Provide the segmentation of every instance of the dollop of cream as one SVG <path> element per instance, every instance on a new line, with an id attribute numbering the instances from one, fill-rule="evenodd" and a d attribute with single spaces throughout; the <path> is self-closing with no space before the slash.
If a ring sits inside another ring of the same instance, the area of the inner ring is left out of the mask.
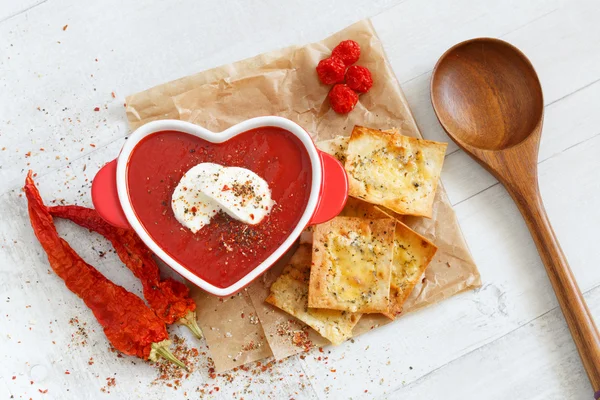
<path id="1" fill-rule="evenodd" d="M 250 225 L 258 224 L 269 214 L 274 204 L 268 183 L 258 175 L 249 169 L 237 167 L 227 167 L 213 163 L 200 163 L 186 172 L 175 189 L 172 196 L 172 207 L 175 217 L 181 224 L 195 233 L 210 223 L 211 219 L 221 210 L 233 218 Z"/>

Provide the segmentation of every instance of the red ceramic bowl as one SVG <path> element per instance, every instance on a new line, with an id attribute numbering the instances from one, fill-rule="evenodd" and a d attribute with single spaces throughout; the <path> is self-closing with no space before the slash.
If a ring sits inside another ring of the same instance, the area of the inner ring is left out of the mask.
<path id="1" fill-rule="evenodd" d="M 267 116 L 247 120 L 222 132 L 215 133 L 194 124 L 176 120 L 164 120 L 151 122 L 140 127 L 129 137 L 118 158 L 104 166 L 95 177 L 92 186 L 92 199 L 97 212 L 108 222 L 116 227 L 133 228 L 140 237 L 151 250 L 173 269 L 199 287 L 210 293 L 220 296 L 226 296 L 237 292 L 246 286 L 272 266 L 293 244 L 308 225 L 326 222 L 340 213 L 346 202 L 348 194 L 348 185 L 346 173 L 342 165 L 333 157 L 318 150 L 307 132 L 297 124 L 287 119 L 274 116 Z M 132 152 L 143 138 L 158 132 L 167 131 L 176 131 L 194 135 L 212 143 L 222 143 L 242 133 L 261 127 L 277 127 L 288 131 L 299 139 L 309 156 L 312 175 L 310 191 L 308 201 L 300 219 L 284 242 L 262 262 L 233 284 L 225 288 L 219 287 L 201 278 L 169 255 L 148 233 L 134 212 L 129 196 L 127 180 L 127 171 Z"/>

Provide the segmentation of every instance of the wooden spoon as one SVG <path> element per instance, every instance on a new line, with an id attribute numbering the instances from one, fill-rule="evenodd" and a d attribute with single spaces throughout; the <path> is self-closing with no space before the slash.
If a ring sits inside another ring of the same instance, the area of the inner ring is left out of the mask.
<path id="1" fill-rule="evenodd" d="M 537 247 L 594 390 L 596 399 L 600 399 L 600 336 L 548 219 L 540 195 L 537 176 L 537 160 L 543 117 L 544 104 L 540 82 L 530 61 L 515 47 L 498 39 L 478 38 L 457 44 L 444 53 L 436 65 L 431 79 L 431 97 L 434 110 L 441 124 L 450 137 L 467 153 L 490 172 L 506 187 L 522 213 Z"/>

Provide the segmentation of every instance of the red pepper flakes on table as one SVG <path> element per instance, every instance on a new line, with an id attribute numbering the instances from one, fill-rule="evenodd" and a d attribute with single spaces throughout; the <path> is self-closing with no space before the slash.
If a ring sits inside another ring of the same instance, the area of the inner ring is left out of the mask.
<path id="1" fill-rule="evenodd" d="M 51 216 L 43 202 L 32 178 L 31 170 L 26 179 L 24 189 L 28 202 L 30 221 L 35 234 L 47 255 L 50 265 L 56 274 L 64 281 L 67 288 L 80 297 L 91 310 L 102 327 L 109 342 L 122 353 L 155 361 L 161 356 L 185 369 L 185 364 L 175 358 L 168 348 L 170 342 L 164 322 L 137 296 L 112 282 L 85 261 L 71 248 L 67 242 L 59 237 Z"/>
<path id="2" fill-rule="evenodd" d="M 150 306 L 158 316 L 167 324 L 180 323 L 188 327 L 199 339 L 203 336 L 196 320 L 196 304 L 189 296 L 189 289 L 182 283 L 170 278 L 161 280 L 158 266 L 153 258 L 152 253 L 133 230 L 117 228 L 104 221 L 95 209 L 72 205 L 65 206 L 55 206 L 48 209 L 52 216 L 70 220 L 83 227 L 100 234 L 111 242 L 121 260 L 142 283 L 144 296 Z"/>

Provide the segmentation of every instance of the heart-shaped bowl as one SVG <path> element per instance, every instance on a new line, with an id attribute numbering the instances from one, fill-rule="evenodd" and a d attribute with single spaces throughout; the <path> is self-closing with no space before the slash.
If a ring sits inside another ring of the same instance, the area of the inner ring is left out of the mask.
<path id="1" fill-rule="evenodd" d="M 97 212 L 109 223 L 120 228 L 133 228 L 146 245 L 160 258 L 174 270 L 205 291 L 218 296 L 228 296 L 241 290 L 272 266 L 294 243 L 308 225 L 325 222 L 339 214 L 345 205 L 348 194 L 348 182 L 344 168 L 337 159 L 317 149 L 307 131 L 293 121 L 278 116 L 265 116 L 247 120 L 220 132 L 213 132 L 197 125 L 177 120 L 161 120 L 148 123 L 140 127 L 131 134 L 117 159 L 110 162 L 103 167 L 94 178 L 92 186 L 92 200 Z M 128 171 L 132 154 L 141 141 L 151 135 L 168 131 L 185 133 L 215 144 L 223 143 L 243 133 L 257 129 L 271 127 L 280 128 L 294 135 L 305 149 L 310 161 L 311 177 L 308 200 L 299 220 L 281 245 L 234 283 L 226 287 L 220 287 L 202 278 L 188 266 L 184 265 L 162 248 L 160 243 L 151 236 L 138 217 L 132 204 L 128 182 Z"/>

